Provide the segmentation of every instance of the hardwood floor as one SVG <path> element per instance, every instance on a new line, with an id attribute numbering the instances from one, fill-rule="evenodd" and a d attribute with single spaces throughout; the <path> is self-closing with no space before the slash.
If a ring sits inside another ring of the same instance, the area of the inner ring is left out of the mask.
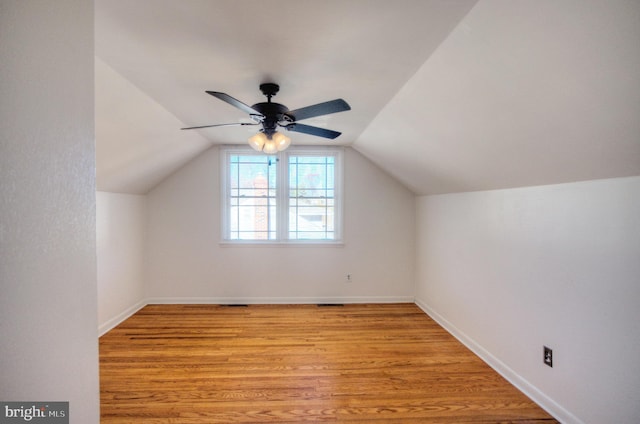
<path id="1" fill-rule="evenodd" d="M 214 305 L 149 305 L 100 339 L 101 423 L 300 423 L 304 422 L 417 423 L 549 423 L 556 421 L 479 359 L 413 304 L 352 304 L 341 306 L 291 305 L 251 305 L 245 308 Z"/>

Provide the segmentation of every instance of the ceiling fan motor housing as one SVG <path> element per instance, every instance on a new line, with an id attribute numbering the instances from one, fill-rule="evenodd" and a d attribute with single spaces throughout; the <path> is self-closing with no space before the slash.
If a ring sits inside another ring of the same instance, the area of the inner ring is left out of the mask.
<path id="1" fill-rule="evenodd" d="M 251 107 L 262 114 L 264 117 L 261 121 L 263 125 L 264 132 L 268 136 L 272 135 L 277 130 L 278 122 L 285 121 L 291 121 L 291 119 L 285 115 L 289 110 L 287 107 L 281 104 L 268 102 L 264 102 L 255 104 Z"/>

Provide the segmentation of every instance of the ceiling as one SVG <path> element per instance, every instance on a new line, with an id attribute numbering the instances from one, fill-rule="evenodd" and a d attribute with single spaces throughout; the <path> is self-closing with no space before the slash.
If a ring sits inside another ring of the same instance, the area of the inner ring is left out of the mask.
<path id="1" fill-rule="evenodd" d="M 275 100 L 293 109 L 337 98 L 345 98 L 353 110 L 308 120 L 303 122 L 343 132 L 334 142 L 298 133 L 289 133 L 295 144 L 335 144 L 351 146 L 420 195 L 527 186 L 636 175 L 640 172 L 640 1 L 533 0 L 511 1 L 429 0 L 313 0 L 182 0 L 96 0 L 96 137 L 98 190 L 142 195 L 211 145 L 245 143 L 256 127 L 224 127 L 180 132 L 184 126 L 237 122 L 247 117 L 240 111 L 206 94 L 205 90 L 222 91 L 250 105 L 265 100 L 258 87 L 261 82 L 277 82 L 281 88 Z"/>

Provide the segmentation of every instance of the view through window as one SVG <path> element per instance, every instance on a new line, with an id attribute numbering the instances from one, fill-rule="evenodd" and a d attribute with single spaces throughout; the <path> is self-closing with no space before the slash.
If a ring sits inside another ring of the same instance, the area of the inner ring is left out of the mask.
<path id="1" fill-rule="evenodd" d="M 224 238 L 228 241 L 336 241 L 340 239 L 340 182 L 339 165 L 341 158 L 341 149 L 316 150 L 299 150 L 291 149 L 272 156 L 245 150 L 225 150 L 223 167 L 224 177 L 223 192 L 225 207 L 223 223 Z"/>
<path id="2" fill-rule="evenodd" d="M 229 155 L 229 179 L 230 183 L 229 192 L 229 239 L 236 240 L 276 240 L 276 193 L 277 157 L 262 155 Z"/>

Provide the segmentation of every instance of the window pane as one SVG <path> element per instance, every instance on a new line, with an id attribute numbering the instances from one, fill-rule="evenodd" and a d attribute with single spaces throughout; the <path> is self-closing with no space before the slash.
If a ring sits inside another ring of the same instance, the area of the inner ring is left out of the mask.
<path id="1" fill-rule="evenodd" d="M 275 216 L 276 194 L 276 162 L 273 157 L 262 155 L 231 155 L 229 167 L 229 238 L 233 240 L 265 240 L 275 238 L 276 221 Z"/>
<path id="2" fill-rule="evenodd" d="M 333 156 L 295 156 L 291 155 L 289 161 L 289 239 L 334 239 L 334 227 L 335 165 L 335 160 Z"/>

